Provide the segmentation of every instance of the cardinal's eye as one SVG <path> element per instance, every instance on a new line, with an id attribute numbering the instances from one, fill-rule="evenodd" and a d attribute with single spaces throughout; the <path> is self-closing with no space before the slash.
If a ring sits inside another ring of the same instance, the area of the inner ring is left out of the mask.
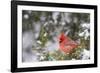
<path id="1" fill-rule="evenodd" d="M 62 41 L 63 40 L 58 41 L 61 43 Z"/>

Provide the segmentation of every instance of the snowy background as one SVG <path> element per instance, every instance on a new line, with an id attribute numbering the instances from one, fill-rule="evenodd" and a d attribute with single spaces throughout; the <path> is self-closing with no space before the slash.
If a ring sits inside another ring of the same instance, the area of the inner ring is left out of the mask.
<path id="1" fill-rule="evenodd" d="M 64 60 L 85 60 L 90 59 L 90 14 L 88 13 L 76 13 L 58 12 L 36 11 L 27 10 L 23 10 L 22 15 L 22 31 L 23 37 L 22 35 L 23 41 L 23 48 L 22 50 L 23 54 L 22 58 L 23 62 L 27 62 L 42 61 L 47 61 Z M 78 47 L 76 48 L 69 54 L 61 53 L 63 52 L 59 50 L 59 42 L 58 38 L 59 36 L 63 31 L 66 37 L 67 36 L 71 38 L 73 40 L 78 43 Z"/>

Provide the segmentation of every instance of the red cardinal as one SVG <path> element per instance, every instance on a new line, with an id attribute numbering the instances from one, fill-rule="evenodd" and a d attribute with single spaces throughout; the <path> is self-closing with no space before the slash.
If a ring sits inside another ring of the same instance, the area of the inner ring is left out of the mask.
<path id="1" fill-rule="evenodd" d="M 72 40 L 67 36 L 63 35 L 65 34 L 63 32 L 60 36 L 59 40 L 60 50 L 64 52 L 65 53 L 70 53 L 73 49 L 77 47 L 78 44 Z"/>

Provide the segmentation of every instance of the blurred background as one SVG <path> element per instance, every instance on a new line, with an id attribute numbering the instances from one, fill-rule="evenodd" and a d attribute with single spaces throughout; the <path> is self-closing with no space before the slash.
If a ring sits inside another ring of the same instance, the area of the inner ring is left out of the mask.
<path id="1" fill-rule="evenodd" d="M 39 11 L 23 10 L 22 13 L 22 38 L 23 44 L 22 55 L 23 53 L 22 60 L 23 62 L 27 62 L 44 61 L 50 61 L 67 60 L 86 60 L 90 59 L 90 14 L 88 13 L 77 13 L 59 12 L 55 12 Z M 60 50 L 59 49 L 59 40 L 58 38 L 63 31 L 64 33 L 64 35 L 69 37 L 74 41 L 78 43 L 78 46 L 69 53 L 64 53 Z"/>

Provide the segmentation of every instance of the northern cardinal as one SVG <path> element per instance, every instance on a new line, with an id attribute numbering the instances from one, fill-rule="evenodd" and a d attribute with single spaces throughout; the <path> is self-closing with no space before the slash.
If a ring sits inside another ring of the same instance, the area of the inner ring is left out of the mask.
<path id="1" fill-rule="evenodd" d="M 74 41 L 69 38 L 69 37 L 64 35 L 64 33 L 61 33 L 60 37 L 59 38 L 59 44 L 60 50 L 64 52 L 65 53 L 70 53 L 73 49 L 77 47 L 78 44 Z"/>

